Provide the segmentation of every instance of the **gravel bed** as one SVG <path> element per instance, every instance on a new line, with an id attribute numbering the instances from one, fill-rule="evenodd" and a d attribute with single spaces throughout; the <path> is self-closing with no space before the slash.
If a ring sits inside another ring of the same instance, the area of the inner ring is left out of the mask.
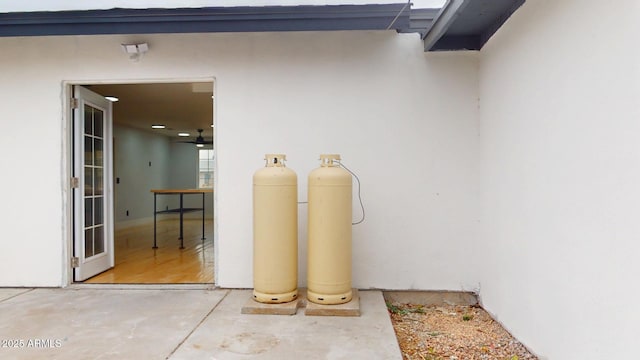
<path id="1" fill-rule="evenodd" d="M 519 342 L 515 339 L 481 307 L 475 306 L 448 305 L 442 306 L 426 306 L 410 304 L 387 303 L 390 315 L 402 353 L 404 360 L 519 360 L 538 359 Z"/>

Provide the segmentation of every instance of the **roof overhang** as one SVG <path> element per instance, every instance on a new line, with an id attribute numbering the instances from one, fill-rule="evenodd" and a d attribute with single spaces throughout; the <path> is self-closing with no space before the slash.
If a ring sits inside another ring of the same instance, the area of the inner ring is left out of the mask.
<path id="1" fill-rule="evenodd" d="M 369 30 L 392 30 L 403 33 L 419 33 L 424 42 L 424 51 L 463 50 L 479 50 L 510 16 L 523 4 L 525 0 L 447 0 L 441 9 L 413 9 L 410 2 L 382 4 L 342 5 L 251 6 L 237 7 L 172 8 L 168 9 L 122 9 L 21 12 L 0 13 L 0 37 L 70 35 L 143 34 L 175 33 L 240 32 L 312 31 Z"/>
<path id="2" fill-rule="evenodd" d="M 409 26 L 410 7 L 405 4 L 385 4 L 381 5 L 278 6 L 246 7 L 175 8 L 171 9 L 123 9 L 41 12 L 7 13 L 0 14 L 0 36 L 96 35 L 113 34 L 133 34 L 231 32 L 303 31 L 360 30 L 398 30 Z"/>
<path id="3" fill-rule="evenodd" d="M 516 10 L 526 1 L 524 0 L 448 0 L 427 34 L 423 37 L 425 51 L 462 50 L 479 50 Z"/>

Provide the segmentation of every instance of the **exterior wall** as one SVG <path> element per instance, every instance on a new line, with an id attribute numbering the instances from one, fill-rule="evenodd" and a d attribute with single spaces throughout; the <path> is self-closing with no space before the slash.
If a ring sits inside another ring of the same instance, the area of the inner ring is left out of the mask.
<path id="1" fill-rule="evenodd" d="M 640 3 L 634 0 L 619 1 L 603 7 L 603 2 L 578 0 L 554 1 L 530 0 L 498 31 L 481 52 L 480 85 L 482 235 L 477 248 L 481 281 L 481 301 L 511 332 L 545 359 L 608 359 L 637 357 L 635 347 L 640 314 L 629 300 L 636 299 L 640 294 L 637 278 L 640 268 L 636 256 L 640 251 L 640 189 L 640 140 L 640 60 L 636 34 L 640 32 Z"/>
<path id="2" fill-rule="evenodd" d="M 78 82 L 216 79 L 216 171 L 217 284 L 224 287 L 252 287 L 252 173 L 263 165 L 264 153 L 281 152 L 288 154 L 290 167 L 298 173 L 300 201 L 306 200 L 306 175 L 316 166 L 319 153 L 341 153 L 345 163 L 360 176 L 367 220 L 354 228 L 354 286 L 361 288 L 430 289 L 471 290 L 477 288 L 478 276 L 468 265 L 477 231 L 477 150 L 478 64 L 476 54 L 424 54 L 418 35 L 401 35 L 391 32 L 298 33 L 142 35 L 130 36 L 80 36 L 0 39 L 0 69 L 3 123 L 0 146 L 5 174 L 22 174 L 30 164 L 37 164 L 45 176 L 3 176 L 2 185 L 8 190 L 3 205 L 11 211 L 1 231 L 0 286 L 58 286 L 66 284 L 68 228 L 66 189 L 67 128 L 63 108 L 63 81 Z M 121 43 L 147 41 L 151 49 L 138 64 L 130 61 L 120 48 Z M 300 280 L 305 283 L 306 206 L 300 205 Z M 25 134 L 38 140 L 37 147 L 24 145 Z"/>

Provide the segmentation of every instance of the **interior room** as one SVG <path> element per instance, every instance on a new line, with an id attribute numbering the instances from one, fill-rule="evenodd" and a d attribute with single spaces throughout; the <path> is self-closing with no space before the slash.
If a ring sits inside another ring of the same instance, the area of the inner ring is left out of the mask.
<path id="1" fill-rule="evenodd" d="M 213 82 L 178 82 L 173 83 L 115 84 L 99 84 L 84 86 L 112 102 L 113 126 L 113 228 L 115 267 L 83 281 L 87 283 L 153 283 L 157 284 L 214 283 L 213 256 L 213 189 L 215 154 L 213 140 Z M 199 191 L 184 193 L 185 189 Z"/>

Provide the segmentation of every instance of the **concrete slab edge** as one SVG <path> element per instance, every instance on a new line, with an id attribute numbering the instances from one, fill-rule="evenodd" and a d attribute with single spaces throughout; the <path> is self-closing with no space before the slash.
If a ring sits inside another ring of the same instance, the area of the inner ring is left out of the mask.
<path id="1" fill-rule="evenodd" d="M 426 290 L 422 291 L 410 290 L 382 290 L 385 301 L 395 303 L 400 303 L 404 304 L 409 303 L 427 306 L 436 305 L 466 305 L 473 306 L 478 305 L 478 298 L 476 294 L 472 292 L 456 291 L 448 291 Z"/>
<path id="2" fill-rule="evenodd" d="M 12 299 L 19 296 L 32 291 L 35 289 L 33 288 L 0 288 L 0 291 L 4 289 L 4 290 L 15 291 L 15 293 L 13 293 L 4 297 L 0 297 L 0 302 L 1 302 Z"/>
<path id="3" fill-rule="evenodd" d="M 91 289 L 94 290 L 230 290 L 232 289 L 220 288 L 212 284 L 71 284 L 64 289 L 77 290 Z"/>

